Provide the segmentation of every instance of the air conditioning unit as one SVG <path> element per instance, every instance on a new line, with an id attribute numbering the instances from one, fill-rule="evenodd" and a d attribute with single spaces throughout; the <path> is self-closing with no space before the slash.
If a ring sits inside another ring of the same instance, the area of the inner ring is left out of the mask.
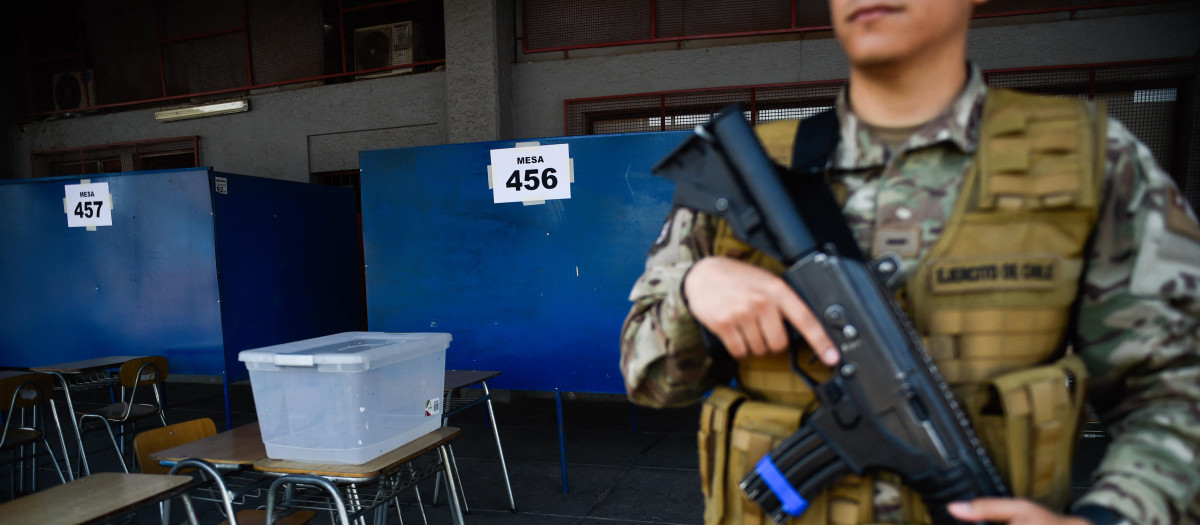
<path id="1" fill-rule="evenodd" d="M 419 26 L 410 21 L 393 23 L 354 29 L 354 44 L 353 48 L 355 71 L 362 71 L 396 66 L 416 62 L 422 59 Z M 379 72 L 359 75 L 355 78 L 368 78 L 412 72 L 412 66 Z"/>
<path id="2" fill-rule="evenodd" d="M 97 105 L 95 93 L 94 74 L 92 70 L 55 73 L 52 77 L 52 91 L 55 110 L 60 111 L 83 109 Z"/>

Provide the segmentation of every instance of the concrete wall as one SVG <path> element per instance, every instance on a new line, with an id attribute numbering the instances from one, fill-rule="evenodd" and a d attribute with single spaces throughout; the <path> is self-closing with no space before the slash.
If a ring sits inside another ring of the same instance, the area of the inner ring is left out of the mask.
<path id="1" fill-rule="evenodd" d="M 501 69 L 508 69 L 511 61 L 502 61 L 498 36 L 498 3 L 494 0 L 444 0 L 446 32 L 446 82 L 447 98 L 455 102 L 446 106 L 449 143 L 458 143 L 494 140 L 507 133 L 501 131 L 503 107 L 501 100 Z"/>
<path id="2" fill-rule="evenodd" d="M 846 60 L 832 37 L 806 40 L 681 49 L 644 52 L 632 47 L 617 55 L 619 48 L 608 50 L 609 56 L 557 59 L 562 53 L 548 53 L 527 56 L 532 61 L 515 65 L 514 96 L 515 137 L 561 136 L 564 132 L 563 101 L 567 99 L 710 87 L 739 86 L 846 78 Z M 968 54 L 983 69 L 1098 63 L 1195 55 L 1200 45 L 1200 10 L 1193 5 L 1183 10 L 1131 16 L 1092 18 L 1104 14 L 1083 12 L 1078 19 L 972 28 Z"/>
<path id="3" fill-rule="evenodd" d="M 677 50 L 674 43 L 572 51 L 567 59 L 560 53 L 521 54 L 515 51 L 521 26 L 517 0 L 445 0 L 447 71 L 252 95 L 247 113 L 168 123 L 155 122 L 150 109 L 15 125 L 10 130 L 12 172 L 18 177 L 30 177 L 29 152 L 137 140 L 190 135 L 201 136 L 201 163 L 226 171 L 307 182 L 310 172 L 357 169 L 357 152 L 364 150 L 470 141 L 557 136 L 563 134 L 563 102 L 567 99 L 695 88 L 750 85 L 845 78 L 847 65 L 834 40 L 826 35 L 801 40 L 796 35 L 753 39 L 688 41 Z M 1111 62 L 1194 55 L 1200 46 L 1200 3 L 1193 2 L 1118 11 L 1081 11 L 1073 21 L 1065 15 L 978 20 L 971 36 L 970 55 L 984 69 Z"/>
<path id="4" fill-rule="evenodd" d="M 228 172 L 308 182 L 312 171 L 357 169 L 358 150 L 442 144 L 446 138 L 444 72 L 424 73 L 250 96 L 249 112 L 165 123 L 154 120 L 154 108 L 36 123 L 19 124 L 14 128 L 15 172 L 18 177 L 30 177 L 29 152 L 108 143 L 194 135 L 200 136 L 201 163 Z"/>

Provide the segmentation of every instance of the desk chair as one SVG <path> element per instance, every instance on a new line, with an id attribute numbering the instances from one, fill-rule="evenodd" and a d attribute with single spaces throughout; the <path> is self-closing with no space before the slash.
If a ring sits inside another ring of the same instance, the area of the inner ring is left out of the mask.
<path id="1" fill-rule="evenodd" d="M 0 432 L 0 452 L 8 452 L 12 473 L 10 480 L 10 494 L 15 497 L 18 490 L 24 491 L 25 461 L 31 459 L 31 491 L 37 491 L 37 443 L 42 443 L 57 471 L 60 483 L 67 483 L 46 436 L 45 427 L 45 417 L 53 387 L 53 378 L 49 375 L 31 372 L 8 375 L 0 380 L 0 410 L 4 411 L 3 428 Z"/>
<path id="2" fill-rule="evenodd" d="M 129 472 L 124 456 L 124 426 L 135 425 L 139 420 L 157 415 L 162 424 L 166 427 L 166 420 L 163 408 L 161 389 L 168 374 L 168 360 L 161 356 L 139 358 L 128 361 L 121 365 L 118 377 L 121 393 L 119 402 L 91 411 L 77 411 L 79 426 L 82 429 L 88 420 L 97 420 L 103 425 L 109 436 L 122 468 L 127 473 Z M 136 403 L 139 387 L 143 392 L 148 389 L 153 393 L 154 403 Z M 112 425 L 117 425 L 123 437 L 119 446 Z M 85 463 L 84 467 L 90 474 L 90 467 Z"/>
<path id="3" fill-rule="evenodd" d="M 209 418 L 201 418 L 149 430 L 138 433 L 134 439 L 134 451 L 141 473 L 166 474 L 170 469 L 150 459 L 151 454 L 211 436 L 216 434 L 215 423 Z"/>
<path id="4" fill-rule="evenodd" d="M 201 471 L 206 479 L 212 479 L 222 496 L 222 506 L 224 515 L 233 517 L 222 523 L 233 525 L 254 525 L 266 523 L 266 512 L 261 510 L 249 510 L 233 511 L 230 492 L 226 487 L 223 478 L 211 464 L 198 460 L 184 460 L 169 468 L 162 466 L 150 459 L 151 454 L 216 434 L 215 423 L 209 418 L 202 418 L 144 431 L 136 435 L 134 439 L 135 454 L 142 473 L 176 474 L 187 468 Z M 307 523 L 315 517 L 315 513 L 308 511 L 298 511 L 274 522 L 281 525 L 298 525 Z M 190 515 L 195 516 L 190 499 L 185 496 L 184 501 Z M 169 513 L 169 504 L 164 509 L 164 515 Z"/>

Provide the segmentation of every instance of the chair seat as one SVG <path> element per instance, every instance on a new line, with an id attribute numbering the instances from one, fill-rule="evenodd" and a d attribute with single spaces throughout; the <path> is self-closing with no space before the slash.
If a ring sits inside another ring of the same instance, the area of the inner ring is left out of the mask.
<path id="1" fill-rule="evenodd" d="M 134 404 L 130 410 L 128 418 L 124 418 L 127 403 L 119 402 L 101 408 L 90 412 L 82 412 L 78 415 L 84 415 L 88 414 L 100 416 L 110 421 L 117 422 L 128 420 L 132 420 L 156 414 L 158 411 L 158 407 L 153 405 L 139 404 Z"/>
<path id="2" fill-rule="evenodd" d="M 10 428 L 4 443 L 0 449 L 5 451 L 20 446 L 36 442 L 42 438 L 42 432 L 38 430 L 29 428 Z M 2 425 L 0 425 L 0 431 L 2 431 Z"/>
<path id="3" fill-rule="evenodd" d="M 237 520 L 239 525 L 265 525 L 266 521 L 266 510 L 241 510 L 236 513 Z M 278 525 L 298 525 L 307 523 L 315 518 L 316 514 L 311 511 L 298 511 L 277 520 L 274 523 Z M 229 520 L 221 521 L 221 525 L 227 525 Z"/>

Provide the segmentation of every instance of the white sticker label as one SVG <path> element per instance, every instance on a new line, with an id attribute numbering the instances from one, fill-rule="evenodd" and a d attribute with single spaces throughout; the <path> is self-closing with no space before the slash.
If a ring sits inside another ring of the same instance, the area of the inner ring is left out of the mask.
<path id="1" fill-rule="evenodd" d="M 430 416 L 437 415 L 441 413 L 441 408 L 442 400 L 439 398 L 435 398 L 427 401 L 425 405 L 425 415 Z"/>
<path id="2" fill-rule="evenodd" d="M 491 186 L 495 203 L 538 201 L 570 198 L 571 168 L 568 144 L 563 144 L 491 150 Z"/>
<path id="3" fill-rule="evenodd" d="M 68 227 L 83 227 L 112 226 L 111 208 L 112 200 L 109 190 L 108 183 L 84 183 L 84 184 L 65 185 L 65 205 L 64 210 L 67 215 Z"/>
<path id="4" fill-rule="evenodd" d="M 229 195 L 229 181 L 224 178 L 226 177 L 213 177 L 213 186 L 216 186 L 217 192 L 223 195 Z"/>

